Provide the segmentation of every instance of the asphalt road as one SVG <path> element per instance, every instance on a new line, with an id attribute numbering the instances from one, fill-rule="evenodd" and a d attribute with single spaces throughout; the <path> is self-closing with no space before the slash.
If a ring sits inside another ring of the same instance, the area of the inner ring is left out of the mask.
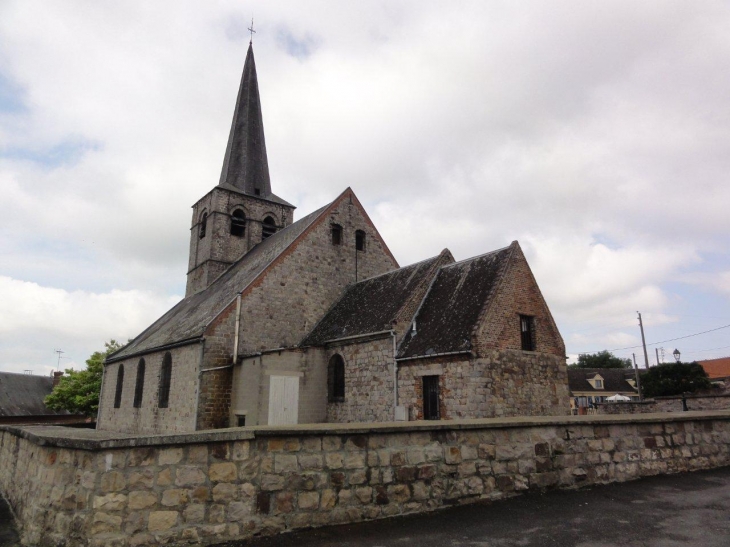
<path id="1" fill-rule="evenodd" d="M 354 525 L 346 525 L 237 543 L 241 547 L 400 547 L 414 545 L 421 547 L 624 547 L 730 547 L 730 467 L 706 472 L 649 478 L 627 483 L 593 487 L 577 491 L 554 491 L 544 494 L 530 494 L 492 503 L 481 503 L 438 511 L 425 515 L 388 519 Z"/>
<path id="2" fill-rule="evenodd" d="M 730 467 L 706 472 L 649 478 L 627 483 L 593 487 L 577 491 L 554 491 L 544 494 L 529 494 L 492 503 L 480 503 L 438 511 L 424 515 L 394 518 L 352 525 L 339 526 L 229 544 L 241 547 L 398 547 L 413 545 L 420 547 L 673 547 L 730 547 Z M 17 538 L 7 506 L 0 497 L 0 547 L 17 546 Z"/>

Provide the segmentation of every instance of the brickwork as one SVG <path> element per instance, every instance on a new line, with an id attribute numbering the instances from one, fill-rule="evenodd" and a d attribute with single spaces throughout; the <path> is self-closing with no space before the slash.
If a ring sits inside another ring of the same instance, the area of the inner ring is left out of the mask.
<path id="1" fill-rule="evenodd" d="M 278 229 L 288 226 L 293 220 L 293 208 L 280 204 L 235 192 L 219 187 L 216 187 L 194 205 L 191 226 L 190 248 L 186 296 L 204 289 L 231 264 L 262 240 L 262 221 L 268 216 L 273 218 Z M 234 236 L 230 234 L 231 215 L 235 209 L 243 209 L 246 220 L 245 231 L 243 237 Z M 207 213 L 206 236 L 200 239 L 200 225 L 203 213 Z"/>
<path id="2" fill-rule="evenodd" d="M 231 431 L 163 438 L 141 438 L 130 440 L 94 439 L 94 431 L 67 433 L 59 428 L 0 429 L 0 489 L 16 513 L 23 544 L 89 547 L 204 544 L 240 540 L 257 535 L 429 511 L 454 504 L 503 498 L 523 491 L 585 486 L 636 479 L 640 477 L 730 465 L 730 413 L 684 414 L 632 417 L 576 417 L 507 421 L 441 422 L 373 428 L 339 425 L 283 430 Z"/>
<path id="3" fill-rule="evenodd" d="M 565 349 L 563 341 L 526 260 L 519 247 L 515 246 L 504 278 L 484 312 L 479 325 L 474 334 L 472 344 L 478 356 L 492 349 L 508 349 L 521 350 L 519 314 L 534 317 L 534 334 L 536 351 L 565 357 Z"/>
<path id="4" fill-rule="evenodd" d="M 422 388 L 423 376 L 440 375 L 439 387 L 441 419 L 477 418 L 542 415 L 566 415 L 570 412 L 566 365 L 564 359 L 555 356 L 532 352 L 509 350 L 490 350 L 480 358 L 470 359 L 455 357 L 400 362 L 398 374 L 399 382 L 399 404 L 408 407 L 410 419 L 423 419 L 423 401 Z"/>
<path id="5" fill-rule="evenodd" d="M 327 350 L 327 362 L 334 353 L 343 356 L 345 367 L 345 397 L 343 402 L 328 402 L 327 407 L 327 421 L 332 423 L 393 421 L 394 417 L 393 400 L 394 395 L 393 382 L 393 345 L 391 336 L 375 340 L 332 347 Z"/>
<path id="6" fill-rule="evenodd" d="M 168 350 L 172 358 L 172 372 L 168 408 L 159 408 L 158 403 L 160 371 L 165 351 L 154 352 L 144 355 L 145 365 L 145 379 L 141 406 L 137 409 L 133 407 L 138 362 L 140 357 L 131 358 L 105 366 L 103 388 L 100 400 L 100 409 L 97 425 L 97 429 L 133 433 L 188 432 L 194 430 L 200 359 L 200 344 L 193 344 Z M 124 365 L 125 371 L 120 408 L 114 408 L 117 374 L 120 365 Z"/>

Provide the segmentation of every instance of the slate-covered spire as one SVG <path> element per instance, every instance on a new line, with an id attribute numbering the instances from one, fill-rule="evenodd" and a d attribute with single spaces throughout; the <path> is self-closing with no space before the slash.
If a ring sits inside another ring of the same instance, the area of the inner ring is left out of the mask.
<path id="1" fill-rule="evenodd" d="M 266 197 L 271 196 L 271 189 L 265 142 L 261 107 L 255 63 L 251 44 L 249 44 L 236 104 L 219 184 L 234 186 L 248 195 Z"/>

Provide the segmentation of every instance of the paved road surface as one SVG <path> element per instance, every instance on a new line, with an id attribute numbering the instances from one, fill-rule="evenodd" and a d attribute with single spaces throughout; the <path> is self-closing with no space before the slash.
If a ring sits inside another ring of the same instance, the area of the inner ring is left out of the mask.
<path id="1" fill-rule="evenodd" d="M 531 494 L 493 503 L 483 503 L 444 510 L 424 515 L 389 519 L 353 525 L 340 526 L 236 543 L 242 547 L 424 547 L 730 547 L 730 467 L 712 471 L 645 479 L 628 483 L 594 487 L 578 491 L 553 491 L 546 494 Z M 0 498 L 0 546 L 5 547 L 18 544 L 7 507 Z"/>
<path id="2" fill-rule="evenodd" d="M 240 543 L 236 545 L 251 547 L 400 547 L 408 546 L 429 547 L 679 547 L 730 547 L 730 467 L 708 472 L 650 478 L 628 483 L 594 487 L 578 491 L 553 491 L 546 494 L 531 494 L 489 504 L 483 503 L 449 509 L 425 515 L 397 518 L 359 524 L 340 526 Z"/>

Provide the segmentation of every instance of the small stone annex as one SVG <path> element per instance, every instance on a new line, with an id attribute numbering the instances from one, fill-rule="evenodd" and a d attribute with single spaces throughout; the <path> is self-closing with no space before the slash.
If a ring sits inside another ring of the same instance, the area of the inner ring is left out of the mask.
<path id="1" fill-rule="evenodd" d="M 349 187 L 330 203 L 294 222 L 293 205 L 272 193 L 253 49 L 249 45 L 219 183 L 193 205 L 186 297 L 105 363 L 97 429 L 130 433 L 185 433 L 199 430 L 258 425 L 500 417 L 520 415 L 568 415 L 569 396 L 564 343 L 518 243 L 457 263 L 447 248 L 436 256 L 401 269 L 353 191 Z"/>

